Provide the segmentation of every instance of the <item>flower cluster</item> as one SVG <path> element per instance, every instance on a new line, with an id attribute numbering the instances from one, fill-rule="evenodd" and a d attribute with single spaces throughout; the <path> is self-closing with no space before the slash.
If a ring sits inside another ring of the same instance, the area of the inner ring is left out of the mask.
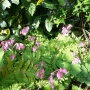
<path id="1" fill-rule="evenodd" d="M 66 74 L 68 74 L 68 71 L 66 69 L 60 68 L 59 70 L 58 68 L 57 77 L 59 79 L 63 77 L 63 73 Z"/>
<path id="2" fill-rule="evenodd" d="M 38 77 L 41 79 L 45 78 L 44 77 L 44 74 L 45 72 L 43 67 L 45 66 L 45 62 L 42 62 L 41 65 L 41 67 L 38 71 L 36 75 Z"/>
<path id="3" fill-rule="evenodd" d="M 15 43 L 16 49 L 17 50 L 24 50 L 25 49 L 25 45 L 22 43 Z"/>
<path id="4" fill-rule="evenodd" d="M 1 44 L 3 50 L 6 51 L 9 49 L 10 46 L 11 48 L 15 41 L 13 40 L 15 39 L 12 39 L 10 40 L 2 41 Z"/>
<path id="5" fill-rule="evenodd" d="M 63 26 L 62 28 L 62 32 L 61 32 L 64 36 L 68 36 L 70 34 L 68 33 L 72 33 L 71 32 L 72 25 L 70 24 L 66 25 L 68 26 Z"/>
<path id="6" fill-rule="evenodd" d="M 40 47 L 40 42 L 34 39 L 36 38 L 33 36 L 28 36 L 28 41 L 34 41 L 35 43 L 33 47 L 32 46 L 32 51 L 35 52 L 37 51 L 37 47 Z"/>
<path id="7" fill-rule="evenodd" d="M 40 47 L 40 42 L 38 41 L 36 41 L 35 44 L 32 49 L 33 52 L 36 52 L 37 48 L 37 46 Z"/>
<path id="8" fill-rule="evenodd" d="M 74 57 L 74 61 L 73 59 L 72 64 L 81 64 L 80 58 L 78 57 L 76 52 L 73 52 L 72 55 Z"/>
<path id="9" fill-rule="evenodd" d="M 78 57 L 74 58 L 74 60 L 72 62 L 72 64 L 81 64 L 80 58 Z"/>
<path id="10" fill-rule="evenodd" d="M 45 72 L 43 68 L 40 68 L 37 73 L 36 76 L 37 76 L 41 79 L 45 78 L 44 77 L 44 74 Z"/>
<path id="11" fill-rule="evenodd" d="M 23 28 L 20 32 L 20 34 L 25 36 L 28 32 L 29 30 L 29 26 L 27 26 Z"/>
<path id="12" fill-rule="evenodd" d="M 52 89 L 53 90 L 54 90 L 54 81 L 53 77 L 55 72 L 57 72 L 56 77 L 57 75 L 58 80 L 59 79 L 63 78 L 63 74 L 68 74 L 68 72 L 65 68 L 61 68 L 57 70 L 53 72 L 52 72 L 49 78 L 49 82 L 50 82 Z"/>

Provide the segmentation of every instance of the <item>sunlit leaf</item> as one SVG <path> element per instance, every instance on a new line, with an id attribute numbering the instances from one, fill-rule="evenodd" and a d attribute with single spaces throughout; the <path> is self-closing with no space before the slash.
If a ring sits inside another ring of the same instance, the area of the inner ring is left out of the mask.
<path id="1" fill-rule="evenodd" d="M 81 88 L 81 87 L 73 85 L 72 86 L 72 90 L 84 90 L 82 89 Z"/>
<path id="2" fill-rule="evenodd" d="M 2 35 L 4 36 L 0 36 L 0 41 L 1 41 L 6 39 L 6 36 Z"/>
<path id="3" fill-rule="evenodd" d="M 45 26 L 48 32 L 50 32 L 52 30 L 53 24 L 50 20 L 46 19 L 45 22 Z"/>
<path id="4" fill-rule="evenodd" d="M 11 4 L 8 0 L 4 0 L 2 3 L 2 9 L 5 10 L 6 8 L 10 8 Z"/>
<path id="5" fill-rule="evenodd" d="M 73 64 L 69 67 L 71 68 L 70 71 L 71 74 L 76 76 L 77 74 L 81 72 L 80 65 L 78 64 L 73 65 Z"/>
<path id="6" fill-rule="evenodd" d="M 3 28 L 7 26 L 6 22 L 2 20 L 1 22 L 0 20 L 0 26 Z"/>
<path id="7" fill-rule="evenodd" d="M 28 10 L 32 17 L 34 14 L 36 9 L 36 5 L 34 3 L 30 3 L 29 9 Z"/>
<path id="8" fill-rule="evenodd" d="M 1 68 L 3 64 L 3 60 L 4 50 L 3 52 L 2 48 L 0 48 L 0 66 Z"/>
<path id="9" fill-rule="evenodd" d="M 19 4 L 19 0 L 11 0 L 12 2 L 13 3 L 17 5 Z"/>
<path id="10" fill-rule="evenodd" d="M 6 28 L 8 29 L 1 30 L 0 33 L 0 41 L 1 41 L 7 38 L 10 34 L 10 29 Z"/>
<path id="11" fill-rule="evenodd" d="M 36 5 L 38 5 L 44 1 L 42 0 L 38 0 Z"/>

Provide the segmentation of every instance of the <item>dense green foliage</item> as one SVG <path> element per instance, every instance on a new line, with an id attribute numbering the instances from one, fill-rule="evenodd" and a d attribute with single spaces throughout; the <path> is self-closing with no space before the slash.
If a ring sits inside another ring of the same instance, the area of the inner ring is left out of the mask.
<path id="1" fill-rule="evenodd" d="M 53 90 L 53 85 L 55 90 L 76 90 L 84 88 L 83 85 L 88 86 L 86 87 L 90 86 L 90 49 L 90 16 L 90 0 L 74 0 L 76 1 L 70 0 L 1 0 L 0 3 L 0 39 L 2 50 L 0 47 L 0 90 L 22 90 L 26 89 L 31 90 Z M 63 72 L 59 72 L 60 69 L 64 69 L 68 71 L 63 71 L 64 74 L 61 73 Z M 50 76 L 52 77 L 53 75 L 53 80 L 50 80 Z M 64 29 L 65 30 L 69 31 L 65 33 Z M 45 65 L 42 65 L 43 61 Z M 10 40 L 14 40 L 15 41 L 10 41 Z M 54 83 L 49 83 L 52 82 Z"/>

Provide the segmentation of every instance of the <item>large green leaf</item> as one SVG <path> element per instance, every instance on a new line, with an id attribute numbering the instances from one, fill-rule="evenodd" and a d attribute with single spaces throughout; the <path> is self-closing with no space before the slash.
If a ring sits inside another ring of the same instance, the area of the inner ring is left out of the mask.
<path id="1" fill-rule="evenodd" d="M 8 29 L 1 30 L 0 33 L 0 41 L 5 40 L 10 34 L 10 29 L 6 28 Z"/>
<path id="2" fill-rule="evenodd" d="M 50 32 L 52 30 L 53 24 L 49 19 L 46 19 L 45 22 L 45 26 L 48 32 Z"/>
<path id="3" fill-rule="evenodd" d="M 0 41 L 2 41 L 6 39 L 6 36 L 3 35 L 2 37 L 0 34 Z"/>
<path id="4" fill-rule="evenodd" d="M 87 69 L 89 73 L 90 71 L 90 63 L 85 63 L 86 71 Z"/>
<path id="5" fill-rule="evenodd" d="M 43 7 L 51 9 L 56 9 L 55 5 L 49 1 L 47 0 L 45 0 L 42 5 Z"/>
<path id="6" fill-rule="evenodd" d="M 29 9 L 28 10 L 32 17 L 34 14 L 36 9 L 36 5 L 34 3 L 30 3 Z"/>
<path id="7" fill-rule="evenodd" d="M 71 64 L 70 68 L 70 72 L 71 74 L 76 76 L 77 74 L 81 72 L 80 65 L 78 64 L 73 64 L 75 65 Z"/>
<path id="8" fill-rule="evenodd" d="M 2 59 L 4 54 L 4 50 L 3 52 L 2 48 L 0 48 L 0 67 L 2 67 L 3 63 L 3 59 Z"/>
<path id="9" fill-rule="evenodd" d="M 65 6 L 66 2 L 66 0 L 59 0 L 57 1 L 61 4 L 59 5 Z"/>
<path id="10" fill-rule="evenodd" d="M 7 25 L 5 21 L 1 20 L 0 22 L 0 26 L 3 28 L 8 26 Z"/>

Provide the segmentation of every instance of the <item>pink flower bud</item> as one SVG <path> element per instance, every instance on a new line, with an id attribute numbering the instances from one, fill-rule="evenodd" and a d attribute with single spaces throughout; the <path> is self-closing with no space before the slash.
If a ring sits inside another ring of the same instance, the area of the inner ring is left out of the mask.
<path id="1" fill-rule="evenodd" d="M 37 48 L 35 45 L 32 49 L 33 52 L 36 52 Z"/>
<path id="2" fill-rule="evenodd" d="M 79 45 L 79 47 L 83 47 L 84 46 L 84 42 L 81 42 Z"/>
<path id="3" fill-rule="evenodd" d="M 41 65 L 42 67 L 45 66 L 45 62 L 42 62 Z"/>
<path id="4" fill-rule="evenodd" d="M 68 24 L 67 28 L 69 31 L 72 27 L 72 25 L 70 24 Z"/>
<path id="5" fill-rule="evenodd" d="M 32 41 L 36 39 L 35 38 L 34 36 L 28 36 L 28 41 Z"/>
<path id="6" fill-rule="evenodd" d="M 40 46 L 40 42 L 38 41 L 36 41 L 36 45 L 39 47 Z"/>
<path id="7" fill-rule="evenodd" d="M 12 60 L 14 60 L 16 56 L 14 55 L 16 54 L 12 54 L 11 57 Z"/>

